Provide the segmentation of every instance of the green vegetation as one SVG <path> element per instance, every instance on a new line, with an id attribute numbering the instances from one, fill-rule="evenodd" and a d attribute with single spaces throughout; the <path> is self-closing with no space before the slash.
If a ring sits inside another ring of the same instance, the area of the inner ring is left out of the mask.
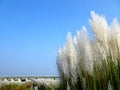
<path id="1" fill-rule="evenodd" d="M 19 83 L 21 84 L 17 83 L 10 83 L 12 84 L 8 83 L 10 84 L 4 83 L 0 86 L 0 90 L 30 90 L 30 88 L 32 84 L 31 82 L 28 82 L 24 83 Z"/>

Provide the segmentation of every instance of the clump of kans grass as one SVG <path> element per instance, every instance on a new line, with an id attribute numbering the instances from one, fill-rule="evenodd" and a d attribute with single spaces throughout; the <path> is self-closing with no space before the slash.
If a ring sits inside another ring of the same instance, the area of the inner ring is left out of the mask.
<path id="1" fill-rule="evenodd" d="M 8 81 L 1 81 L 0 84 L 0 90 L 32 90 L 36 87 L 34 86 L 38 86 L 38 90 L 58 90 L 59 86 L 59 80 L 50 79 L 46 79 L 43 78 L 39 79 L 34 79 L 34 82 L 30 80 L 25 82 L 21 82 L 15 81 L 14 82 Z"/>
<path id="2" fill-rule="evenodd" d="M 54 90 L 52 89 L 57 90 L 58 89 L 60 82 L 59 84 L 59 80 L 50 79 L 46 79 L 42 78 L 43 79 L 37 79 L 35 80 L 34 78 L 34 81 L 40 90 Z"/>
<path id="3" fill-rule="evenodd" d="M 20 83 L 8 82 L 1 82 L 0 86 L 0 90 L 30 90 L 30 88 L 32 84 L 31 82 Z"/>
<path id="4" fill-rule="evenodd" d="M 114 19 L 113 20 L 111 24 L 109 26 L 108 24 L 105 17 L 102 15 L 97 14 L 93 11 L 91 11 L 91 19 L 89 19 L 89 23 L 91 27 L 92 33 L 92 38 L 91 40 L 88 36 L 87 29 L 83 26 L 81 30 L 77 32 L 73 39 L 71 33 L 68 33 L 68 35 L 65 43 L 62 47 L 58 49 L 57 60 L 57 65 L 58 69 L 61 79 L 60 89 L 63 90 L 67 90 L 69 86 L 69 89 L 72 90 L 120 90 L 120 26 L 116 18 Z"/>

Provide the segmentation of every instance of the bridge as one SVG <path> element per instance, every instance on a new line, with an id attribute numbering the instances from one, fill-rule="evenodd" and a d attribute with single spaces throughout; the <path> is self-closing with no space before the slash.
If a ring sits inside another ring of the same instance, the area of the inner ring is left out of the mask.
<path id="1" fill-rule="evenodd" d="M 17 82 L 22 82 L 31 81 L 31 79 L 48 79 L 59 80 L 61 78 L 58 76 L 14 76 L 10 77 L 0 77 L 0 81 L 1 81 L 5 82 L 3 81 L 8 82 L 6 81 L 12 82 L 19 81 Z"/>

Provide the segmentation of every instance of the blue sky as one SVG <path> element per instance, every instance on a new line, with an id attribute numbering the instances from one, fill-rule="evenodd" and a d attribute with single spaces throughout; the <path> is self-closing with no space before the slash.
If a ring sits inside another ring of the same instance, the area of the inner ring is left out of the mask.
<path id="1" fill-rule="evenodd" d="M 106 18 L 109 24 L 111 24 L 110 23 L 114 17 L 117 17 L 119 22 L 120 22 L 120 1 L 118 0 L 0 0 L 0 76 L 6 76 L 35 75 L 57 75 L 56 59 L 57 53 L 57 49 L 64 44 L 67 32 L 71 32 L 74 35 L 78 29 L 79 31 L 84 24 L 88 30 L 89 34 L 90 38 L 91 37 L 90 28 L 88 21 L 89 18 L 90 20 L 90 11 L 92 10 L 96 12 L 97 13 L 105 15 Z"/>

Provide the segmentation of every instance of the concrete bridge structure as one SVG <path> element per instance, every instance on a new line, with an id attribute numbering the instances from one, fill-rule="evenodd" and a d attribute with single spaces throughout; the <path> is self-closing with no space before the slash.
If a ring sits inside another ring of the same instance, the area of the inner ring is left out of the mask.
<path id="1" fill-rule="evenodd" d="M 13 76 L 11 77 L 0 77 L 0 81 L 1 81 L 5 82 L 3 81 L 7 82 L 8 81 L 13 82 L 17 81 L 18 82 L 24 82 L 28 81 L 32 79 L 50 79 L 57 80 L 61 78 L 58 76 Z"/>

